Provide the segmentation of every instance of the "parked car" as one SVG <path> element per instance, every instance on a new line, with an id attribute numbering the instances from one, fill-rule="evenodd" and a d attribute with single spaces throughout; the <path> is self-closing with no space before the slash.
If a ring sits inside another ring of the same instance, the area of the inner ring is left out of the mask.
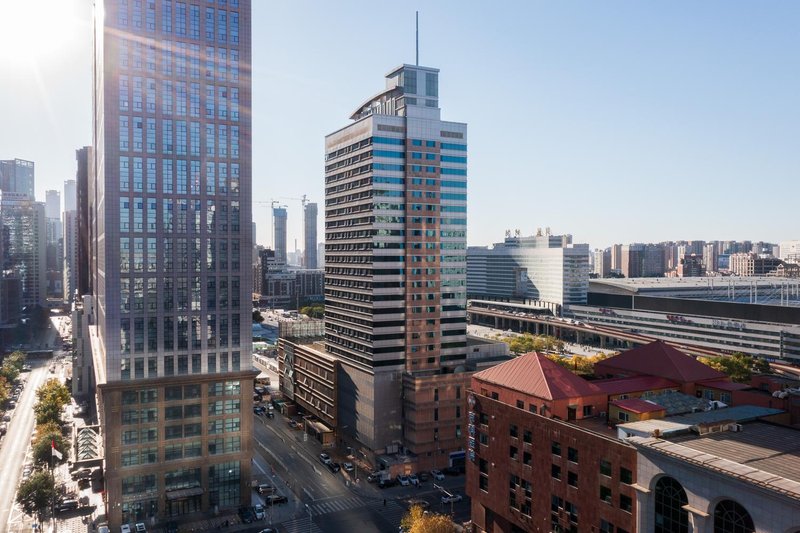
<path id="1" fill-rule="evenodd" d="M 396 479 L 398 483 L 402 486 L 409 486 L 410 482 L 408 476 L 404 475 L 398 475 Z"/>
<path id="2" fill-rule="evenodd" d="M 120 533 L 131 533 L 131 526 L 128 524 L 122 524 L 120 529 Z"/>
<path id="3" fill-rule="evenodd" d="M 352 472 L 354 471 L 354 467 L 353 463 L 349 462 L 344 462 L 342 466 L 345 471 L 348 472 Z"/>
<path id="4" fill-rule="evenodd" d="M 420 482 L 425 482 L 429 480 L 430 478 L 430 476 L 428 472 L 422 471 L 424 472 L 420 472 L 418 475 Z"/>
<path id="5" fill-rule="evenodd" d="M 136 523 L 135 526 L 135 532 L 138 533 L 146 533 L 146 527 L 144 523 Z"/>
<path id="6" fill-rule="evenodd" d="M 78 500 L 68 499 L 63 501 L 58 505 L 57 510 L 59 512 L 66 512 L 78 509 L 79 505 Z"/>
<path id="7" fill-rule="evenodd" d="M 371 472 L 367 477 L 367 481 L 370 483 L 376 483 L 381 480 L 380 479 L 381 477 L 380 473 L 376 472 Z"/>
<path id="8" fill-rule="evenodd" d="M 326 463 L 326 465 L 332 473 L 336 473 L 340 471 L 340 466 L 338 463 L 334 462 L 328 462 L 330 463 Z"/>
<path id="9" fill-rule="evenodd" d="M 378 484 L 379 488 L 388 488 L 393 486 L 397 484 L 397 480 L 390 478 L 385 478 L 387 479 L 383 479 L 379 480 Z"/>
<path id="10" fill-rule="evenodd" d="M 327 465 L 328 464 L 332 461 L 330 455 L 324 452 L 319 454 L 319 458 L 322 463 Z"/>
<path id="11" fill-rule="evenodd" d="M 443 495 L 441 498 L 441 502 L 442 504 L 453 503 L 461 501 L 463 498 L 460 494 L 454 493 L 449 496 Z"/>
<path id="12" fill-rule="evenodd" d="M 248 507 L 243 507 L 239 509 L 238 513 L 242 523 L 248 524 L 253 522 L 254 517 L 252 511 Z"/>
<path id="13" fill-rule="evenodd" d="M 286 503 L 288 502 L 288 497 L 278 494 L 273 494 L 265 497 L 265 505 L 276 505 Z"/>
<path id="14" fill-rule="evenodd" d="M 92 470 L 88 468 L 82 468 L 72 473 L 71 476 L 72 480 L 75 481 L 82 479 L 89 479 L 91 476 Z"/>
<path id="15" fill-rule="evenodd" d="M 409 481 L 412 485 L 417 486 L 420 484 L 420 480 L 418 476 L 415 474 L 410 474 L 408 477 Z"/>
<path id="16" fill-rule="evenodd" d="M 263 520 L 265 517 L 265 509 L 263 505 L 259 504 L 258 504 L 253 507 L 253 512 L 257 520 Z"/>
<path id="17" fill-rule="evenodd" d="M 260 484 L 257 488 L 258 493 L 262 495 L 266 495 L 271 494 L 275 491 L 274 487 L 268 484 Z"/>

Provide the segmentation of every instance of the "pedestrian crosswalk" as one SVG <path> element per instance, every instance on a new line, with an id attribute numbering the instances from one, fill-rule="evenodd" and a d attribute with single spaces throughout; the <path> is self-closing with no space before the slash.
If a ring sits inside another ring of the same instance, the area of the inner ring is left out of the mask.
<path id="1" fill-rule="evenodd" d="M 369 507 L 379 512 L 384 519 L 394 526 L 399 526 L 403 516 L 406 512 L 406 509 L 395 501 L 387 501 L 384 507 L 382 500 L 374 500 L 369 505 Z"/>
<path id="2" fill-rule="evenodd" d="M 310 517 L 306 516 L 305 517 L 292 520 L 288 522 L 284 522 L 280 527 L 280 531 L 284 533 L 323 533 L 321 529 L 316 524 L 312 522 Z"/>
<path id="3" fill-rule="evenodd" d="M 311 504 L 308 506 L 314 516 L 336 512 L 365 506 L 364 500 L 359 497 L 353 496 L 354 497 L 342 498 L 338 498 Z"/>

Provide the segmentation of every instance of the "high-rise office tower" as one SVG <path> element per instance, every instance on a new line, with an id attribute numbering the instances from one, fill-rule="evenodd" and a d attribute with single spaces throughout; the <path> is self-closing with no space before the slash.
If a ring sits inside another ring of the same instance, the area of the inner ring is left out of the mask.
<path id="1" fill-rule="evenodd" d="M 273 238 L 275 253 L 275 261 L 279 264 L 287 265 L 287 211 L 285 207 L 276 207 L 272 209 L 273 213 Z"/>
<path id="2" fill-rule="evenodd" d="M 93 339 L 98 416 L 103 427 L 107 513 L 112 529 L 133 521 L 181 520 L 183 516 L 250 504 L 252 444 L 252 393 L 255 374 L 251 365 L 251 71 L 250 0 L 195 2 L 100 0 L 95 19 L 94 106 L 94 194 L 92 218 L 96 224 L 93 299 L 96 333 Z"/>
<path id="3" fill-rule="evenodd" d="M 4 239 L 2 262 L 0 269 L 10 271 L 21 280 L 21 296 L 20 301 L 23 306 L 36 305 L 45 306 L 47 297 L 46 256 L 46 228 L 45 203 L 35 202 L 29 194 L 0 191 L 0 238 Z"/>
<path id="4" fill-rule="evenodd" d="M 0 160 L 0 190 L 5 192 L 22 194 L 31 200 L 35 200 L 34 186 L 35 188 L 35 166 L 33 162 L 19 159 L 14 159 L 10 160 Z"/>
<path id="5" fill-rule="evenodd" d="M 318 264 L 317 257 L 317 223 L 318 207 L 316 203 L 308 203 L 304 205 L 304 245 L 303 266 L 307 269 L 316 269 Z"/>
<path id="6" fill-rule="evenodd" d="M 77 189 L 75 180 L 65 180 L 64 186 L 63 238 L 62 236 L 63 258 L 62 270 L 63 274 L 63 294 L 65 302 L 71 302 L 74 298 L 76 290 L 79 230 L 77 216 Z"/>
<path id="7" fill-rule="evenodd" d="M 63 227 L 61 213 L 61 195 L 59 191 L 53 190 L 46 190 L 45 196 L 46 240 L 47 297 L 55 298 L 63 297 L 63 276 L 64 256 Z"/>
<path id="8" fill-rule="evenodd" d="M 88 146 L 76 150 L 76 161 L 77 165 L 76 176 L 76 223 L 78 236 L 76 248 L 75 289 L 79 296 L 92 294 L 91 287 L 92 257 L 90 246 L 90 182 L 89 177 L 94 175 L 93 167 L 92 148 Z M 94 179 L 91 184 L 94 186 Z"/>
<path id="9" fill-rule="evenodd" d="M 354 110 L 351 124 L 326 136 L 325 197 L 325 347 L 341 361 L 338 397 L 339 428 L 371 450 L 397 450 L 401 445 L 420 456 L 428 456 L 461 443 L 461 426 L 450 427 L 442 421 L 454 422 L 461 402 L 461 381 L 452 380 L 455 370 L 466 361 L 466 222 L 467 128 L 465 124 L 440 120 L 437 69 L 404 64 L 386 75 L 386 89 Z M 431 401 L 430 410 L 414 403 L 424 397 Z M 433 397 L 442 407 L 433 408 Z"/>

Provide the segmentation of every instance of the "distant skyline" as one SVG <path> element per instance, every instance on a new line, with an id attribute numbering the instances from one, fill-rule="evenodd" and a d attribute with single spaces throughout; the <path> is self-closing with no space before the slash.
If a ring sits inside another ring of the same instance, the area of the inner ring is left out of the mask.
<path id="1" fill-rule="evenodd" d="M 800 109 L 795 96 L 800 93 L 800 4 L 789 2 L 576 3 L 437 1 L 391 8 L 381 2 L 347 1 L 324 3 L 299 0 L 295 2 L 253 2 L 254 103 L 254 202 L 259 244 L 272 245 L 269 201 L 274 198 L 289 207 L 289 251 L 302 244 L 302 213 L 299 199 L 304 194 L 320 205 L 320 239 L 324 236 L 323 136 L 341 127 L 359 104 L 383 88 L 383 75 L 397 65 L 414 62 L 414 10 L 420 9 L 420 64 L 439 68 L 442 118 L 469 122 L 469 245 L 485 245 L 503 240 L 506 228 L 528 235 L 545 226 L 597 248 L 622 243 L 686 239 L 778 241 L 800 238 L 795 212 L 800 190 Z M 36 194 L 41 201 L 47 189 L 63 190 L 63 181 L 75 177 L 75 149 L 91 143 L 91 0 L 28 0 L 4 3 L 0 15 L 0 124 L 0 159 L 21 158 L 36 162 Z"/>

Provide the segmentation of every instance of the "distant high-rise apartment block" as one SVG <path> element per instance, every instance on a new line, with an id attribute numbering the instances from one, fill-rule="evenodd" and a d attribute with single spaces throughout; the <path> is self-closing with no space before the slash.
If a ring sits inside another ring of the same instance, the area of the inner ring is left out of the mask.
<path id="1" fill-rule="evenodd" d="M 304 247 L 303 266 L 307 269 L 314 269 L 318 268 L 317 253 L 317 220 L 318 208 L 316 203 L 306 203 L 304 206 Z"/>
<path id="2" fill-rule="evenodd" d="M 800 263 L 800 240 L 790 240 L 788 241 L 782 241 L 779 245 L 779 258 L 786 262 Z"/>
<path id="3" fill-rule="evenodd" d="M 729 269 L 731 273 L 740 276 L 764 276 L 776 270 L 782 263 L 781 259 L 766 255 L 760 255 L 753 252 L 748 253 L 738 253 L 730 255 L 729 260 Z"/>
<path id="4" fill-rule="evenodd" d="M 540 232 L 533 237 L 507 236 L 503 243 L 497 243 L 492 247 L 469 247 L 467 254 L 467 290 L 472 298 L 509 298 L 531 300 L 556 306 L 585 303 L 588 288 L 590 251 L 588 244 L 572 244 L 572 235 L 552 235 L 548 232 Z"/>
<path id="5" fill-rule="evenodd" d="M 18 193 L 24 195 L 31 200 L 35 200 L 35 167 L 34 162 L 20 159 L 13 159 L 11 160 L 0 160 L 0 190 L 9 193 Z"/>
<path id="6" fill-rule="evenodd" d="M 593 251 L 593 274 L 598 277 L 603 278 L 608 276 L 611 271 L 611 249 L 597 249 Z"/>
<path id="7" fill-rule="evenodd" d="M 466 305 L 467 125 L 441 120 L 439 104 L 439 73 L 438 69 L 405 64 L 387 73 L 385 90 L 361 103 L 350 116 L 352 123 L 328 135 L 325 141 L 325 350 L 339 359 L 338 424 L 344 436 L 376 452 L 395 452 L 403 447 L 433 465 L 447 459 L 447 453 L 461 453 L 467 423 L 460 412 L 467 381 L 457 372 L 467 359 Z"/>
<path id="8" fill-rule="evenodd" d="M 275 262 L 285 265 L 288 264 L 287 251 L 287 223 L 288 215 L 285 207 L 275 207 L 272 209 L 273 215 L 273 237 L 275 256 Z"/>
<path id="9" fill-rule="evenodd" d="M 2 230 L 3 250 L 2 264 L 0 270 L 11 271 L 21 282 L 21 302 L 23 306 L 36 305 L 45 306 L 47 297 L 46 240 L 46 228 L 45 203 L 35 202 L 29 194 L 0 191 L 0 229 Z"/>
<path id="10" fill-rule="evenodd" d="M 98 410 L 103 437 L 106 512 L 112 530 L 125 523 L 178 520 L 250 504 L 251 488 L 253 370 L 251 366 L 251 55 L 250 0 L 236 0 L 200 3 L 111 0 L 98 2 L 95 20 L 94 95 L 94 148 L 91 152 L 89 194 L 94 324 L 91 335 L 93 355 L 82 362 L 93 365 Z M 79 174 L 84 173 L 79 152 Z"/>

